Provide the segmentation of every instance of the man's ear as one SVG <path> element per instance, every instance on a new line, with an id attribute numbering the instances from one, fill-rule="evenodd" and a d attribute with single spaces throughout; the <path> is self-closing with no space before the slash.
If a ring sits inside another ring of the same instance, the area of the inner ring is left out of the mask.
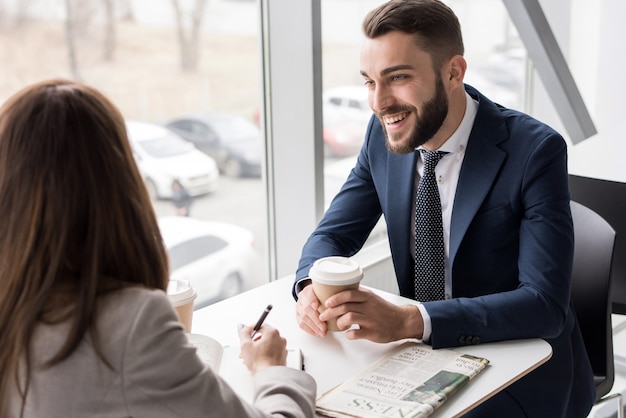
<path id="1" fill-rule="evenodd" d="M 449 82 L 454 86 L 463 85 L 464 76 L 467 68 L 467 64 L 463 56 L 459 55 L 454 55 L 449 62 L 448 70 L 448 74 L 447 74 Z"/>

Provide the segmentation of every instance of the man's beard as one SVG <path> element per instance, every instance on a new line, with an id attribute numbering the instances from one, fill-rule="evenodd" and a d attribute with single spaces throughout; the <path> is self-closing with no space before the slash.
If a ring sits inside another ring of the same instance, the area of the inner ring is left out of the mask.
<path id="1" fill-rule="evenodd" d="M 403 105 L 392 107 L 386 110 L 384 114 L 393 114 L 407 112 L 412 112 L 417 118 L 409 137 L 406 141 L 398 142 L 391 142 L 384 123 L 382 113 L 376 113 L 379 119 L 385 133 L 387 149 L 391 152 L 402 154 L 414 152 L 417 147 L 422 145 L 432 138 L 441 127 L 448 113 L 448 100 L 443 85 L 441 76 L 438 76 L 436 82 L 436 89 L 434 97 L 424 104 L 422 108 L 422 113 L 419 117 L 415 107 Z"/>

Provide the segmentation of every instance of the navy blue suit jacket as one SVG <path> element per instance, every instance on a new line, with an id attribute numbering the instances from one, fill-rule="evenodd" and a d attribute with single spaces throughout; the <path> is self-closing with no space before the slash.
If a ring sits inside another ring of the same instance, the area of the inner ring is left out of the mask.
<path id="1" fill-rule="evenodd" d="M 530 417 L 587 417 L 595 396 L 593 377 L 578 326 L 569 300 L 573 250 L 573 229 L 569 203 L 567 148 L 563 139 L 556 131 L 525 114 L 498 106 L 470 86 L 465 90 L 480 103 L 460 173 L 451 219 L 449 250 L 453 299 L 423 303 L 432 320 L 432 334 L 429 342 L 435 348 L 523 338 L 543 338 L 551 344 L 554 356 L 545 364 L 506 390 Z M 381 215 L 385 217 L 393 262 L 400 292 L 404 296 L 413 298 L 413 258 L 409 250 L 411 211 L 417 153 L 402 155 L 390 153 L 386 148 L 384 134 L 377 118 L 373 117 L 369 124 L 364 143 L 355 167 L 318 226 L 304 246 L 295 281 L 308 275 L 309 268 L 316 259 L 330 255 L 353 256 L 361 247 Z"/>

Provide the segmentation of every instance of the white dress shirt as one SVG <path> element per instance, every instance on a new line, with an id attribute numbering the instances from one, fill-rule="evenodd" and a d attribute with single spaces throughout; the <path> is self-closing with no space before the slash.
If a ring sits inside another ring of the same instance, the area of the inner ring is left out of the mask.
<path id="1" fill-rule="evenodd" d="M 470 134 L 478 108 L 478 102 L 474 100 L 466 92 L 466 106 L 465 113 L 461 122 L 456 130 L 438 150 L 448 153 L 438 162 L 435 170 L 441 202 L 445 253 L 445 293 L 446 299 L 450 298 L 452 293 L 451 274 L 451 269 L 449 257 L 450 229 L 454 199 L 460 172 Z M 429 340 L 432 331 L 430 317 L 424 307 L 420 303 L 419 308 L 424 320 L 424 329 L 423 340 Z M 423 172 L 423 161 L 420 153 L 416 167 L 417 173 L 415 179 L 414 192 L 413 196 L 415 196 L 418 184 Z M 414 217 L 412 217 L 410 248 L 412 254 L 415 249 L 414 244 L 415 238 Z M 415 213 L 415 197 L 413 197 L 412 213 Z"/>

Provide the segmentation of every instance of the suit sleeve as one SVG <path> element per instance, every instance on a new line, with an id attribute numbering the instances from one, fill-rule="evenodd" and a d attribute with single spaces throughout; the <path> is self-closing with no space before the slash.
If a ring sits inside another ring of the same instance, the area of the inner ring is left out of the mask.
<path id="1" fill-rule="evenodd" d="M 256 417 L 313 417 L 316 386 L 311 375 L 282 366 L 270 367 L 259 372 L 254 379 L 256 395 L 254 405 L 245 402 L 209 367 L 204 365 L 187 339 L 164 292 L 151 292 L 137 311 L 125 346 L 122 377 L 128 412 L 132 416 L 169 417 L 183 417 L 187 418 L 217 416 L 227 418 Z"/>
<path id="2" fill-rule="evenodd" d="M 295 283 L 308 275 L 308 271 L 315 260 L 327 256 L 352 256 L 360 250 L 380 218 L 382 211 L 375 185 L 370 171 L 368 151 L 369 143 L 372 137 L 372 128 L 375 117 L 372 117 L 366 133 L 366 137 L 355 166 L 351 171 L 346 181 L 339 192 L 334 198 L 320 223 L 309 237 L 303 248 L 296 274 Z"/>

